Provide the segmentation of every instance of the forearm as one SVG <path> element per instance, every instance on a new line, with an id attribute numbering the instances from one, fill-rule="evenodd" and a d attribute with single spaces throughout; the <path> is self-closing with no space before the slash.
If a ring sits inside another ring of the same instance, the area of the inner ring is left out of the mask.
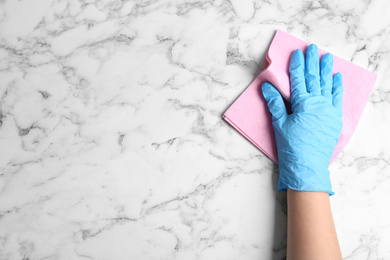
<path id="1" fill-rule="evenodd" d="M 332 260 L 342 259 L 331 210 L 329 198 L 329 194 L 324 192 L 308 192 L 296 191 L 288 189 L 287 193 L 288 207 L 288 232 L 287 259 L 290 260 L 300 259 L 298 260 L 313 259 L 334 259 Z"/>

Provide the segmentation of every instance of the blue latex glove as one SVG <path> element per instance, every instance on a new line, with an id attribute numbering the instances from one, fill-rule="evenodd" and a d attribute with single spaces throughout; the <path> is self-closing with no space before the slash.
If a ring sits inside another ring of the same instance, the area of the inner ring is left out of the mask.
<path id="1" fill-rule="evenodd" d="M 306 54 L 306 62 L 303 54 L 299 49 L 293 52 L 289 66 L 291 89 L 291 114 L 288 113 L 280 93 L 268 82 L 262 83 L 262 92 L 272 116 L 272 121 L 277 146 L 279 167 L 279 179 L 277 187 L 277 191 L 285 191 L 289 189 L 304 191 L 326 192 L 333 195 L 328 168 L 334 149 L 339 139 L 342 127 L 342 97 L 343 93 L 342 76 L 339 72 L 333 77 L 333 56 L 328 53 L 323 56 L 320 67 L 317 46 L 313 44 L 308 47 Z"/>

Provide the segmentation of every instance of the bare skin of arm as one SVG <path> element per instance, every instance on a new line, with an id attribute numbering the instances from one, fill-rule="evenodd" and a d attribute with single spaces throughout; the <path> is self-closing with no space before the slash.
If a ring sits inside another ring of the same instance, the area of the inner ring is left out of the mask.
<path id="1" fill-rule="evenodd" d="M 338 241 L 330 205 L 329 194 L 324 192 L 305 192 L 288 189 L 287 192 L 288 208 L 287 241 L 287 260 L 336 260 L 342 259 L 342 257 Z"/>

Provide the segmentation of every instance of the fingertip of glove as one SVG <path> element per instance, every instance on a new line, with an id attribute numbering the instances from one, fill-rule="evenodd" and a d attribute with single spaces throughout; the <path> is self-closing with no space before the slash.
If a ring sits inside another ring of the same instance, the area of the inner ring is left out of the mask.
<path id="1" fill-rule="evenodd" d="M 273 86 L 268 82 L 264 82 L 262 85 L 262 92 L 265 99 L 268 99 L 271 95 L 272 97 Z"/>
<path id="2" fill-rule="evenodd" d="M 334 86 L 342 86 L 343 82 L 343 78 L 341 73 L 339 72 L 337 72 L 334 76 L 333 82 Z"/>
<path id="3" fill-rule="evenodd" d="M 297 70 L 302 70 L 303 72 L 304 67 L 301 65 L 304 65 L 304 61 L 305 61 L 303 53 L 300 49 L 296 49 L 292 54 L 289 69 L 290 73 Z"/>
<path id="4" fill-rule="evenodd" d="M 263 83 L 262 84 L 262 89 L 266 89 L 272 87 L 272 86 L 269 82 L 265 82 Z"/>
<path id="5" fill-rule="evenodd" d="M 313 52 L 317 51 L 318 53 L 318 47 L 314 44 L 310 44 L 307 51 L 309 52 Z"/>
<path id="6" fill-rule="evenodd" d="M 342 74 L 339 72 L 338 71 L 335 75 L 335 77 L 336 77 L 340 80 L 342 81 L 343 79 Z"/>
<path id="7" fill-rule="evenodd" d="M 322 58 L 324 62 L 328 64 L 329 63 L 333 62 L 333 55 L 331 53 L 327 53 L 322 57 L 324 58 Z"/>
<path id="8" fill-rule="evenodd" d="M 300 49 L 296 49 L 293 53 L 292 55 L 294 58 L 298 58 L 302 57 L 303 58 L 304 57 L 303 53 Z"/>

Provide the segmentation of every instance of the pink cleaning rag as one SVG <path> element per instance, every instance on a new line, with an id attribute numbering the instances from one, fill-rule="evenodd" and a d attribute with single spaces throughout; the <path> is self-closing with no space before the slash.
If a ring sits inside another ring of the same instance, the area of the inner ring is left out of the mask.
<path id="1" fill-rule="evenodd" d="M 295 49 L 300 49 L 305 53 L 309 44 L 285 32 L 278 30 L 275 35 L 269 48 L 267 55 L 269 66 L 256 77 L 256 78 L 229 108 L 224 114 L 223 118 L 269 157 L 273 161 L 277 162 L 277 152 L 272 125 L 271 118 L 266 102 L 261 94 L 261 84 L 266 81 L 272 83 L 280 92 L 285 99 L 290 101 L 289 63 L 291 55 Z M 357 125 L 375 83 L 377 75 L 373 73 L 334 55 L 334 60 L 333 71 L 342 73 L 343 79 L 344 92 L 343 99 L 343 128 L 337 145 L 332 156 L 331 164 L 346 145 L 350 139 Z M 326 51 L 319 49 L 320 60 Z"/>

